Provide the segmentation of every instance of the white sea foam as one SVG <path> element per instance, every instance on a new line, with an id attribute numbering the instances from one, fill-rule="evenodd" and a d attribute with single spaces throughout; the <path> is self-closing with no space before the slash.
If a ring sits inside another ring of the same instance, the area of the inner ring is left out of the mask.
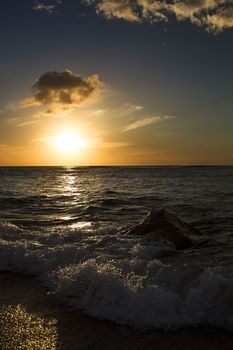
<path id="1" fill-rule="evenodd" d="M 167 330 L 188 326 L 209 325 L 233 329 L 233 278 L 230 274 L 224 275 L 194 264 L 188 264 L 180 263 L 173 247 L 164 242 L 158 242 L 154 245 L 144 245 L 137 236 L 132 238 L 112 234 L 108 235 L 101 231 L 85 232 L 81 230 L 60 228 L 52 230 L 50 233 L 30 232 L 8 223 L 0 223 L 0 270 L 6 270 L 37 274 L 47 287 L 55 292 L 65 302 L 99 319 L 106 319 L 119 323 L 145 329 L 160 328 Z M 168 255 L 172 255 L 164 260 L 160 257 Z"/>

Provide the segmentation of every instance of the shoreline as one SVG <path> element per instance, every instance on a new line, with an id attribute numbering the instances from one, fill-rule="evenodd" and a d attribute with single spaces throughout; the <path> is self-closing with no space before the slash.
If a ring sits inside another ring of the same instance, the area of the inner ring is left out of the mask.
<path id="1" fill-rule="evenodd" d="M 48 350 L 103 350 L 101 349 L 114 350 L 126 349 L 135 350 L 143 349 L 150 350 L 154 349 L 163 350 L 167 349 L 182 350 L 206 349 L 217 350 L 221 349 L 225 350 L 232 349 L 233 339 L 233 332 L 222 329 L 208 327 L 188 328 L 175 331 L 165 331 L 161 330 L 141 331 L 125 326 L 114 324 L 109 321 L 95 319 L 85 315 L 82 311 L 69 309 L 60 303 L 55 296 L 47 291 L 36 277 L 19 273 L 0 272 L 0 349 L 5 350 L 19 349 Z"/>

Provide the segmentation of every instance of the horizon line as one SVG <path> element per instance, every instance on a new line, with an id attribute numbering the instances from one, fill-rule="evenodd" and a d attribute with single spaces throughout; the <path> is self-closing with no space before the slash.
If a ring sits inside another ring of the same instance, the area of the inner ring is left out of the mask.
<path id="1" fill-rule="evenodd" d="M 132 165 L 128 164 L 130 165 L 0 165 L 0 168 L 8 168 L 12 167 L 16 168 L 37 167 L 50 167 L 70 168 L 74 168 L 81 167 L 79 168 L 90 167 L 232 167 L 233 165 L 233 164 L 155 164 L 149 164 L 145 165 L 141 164 Z"/>

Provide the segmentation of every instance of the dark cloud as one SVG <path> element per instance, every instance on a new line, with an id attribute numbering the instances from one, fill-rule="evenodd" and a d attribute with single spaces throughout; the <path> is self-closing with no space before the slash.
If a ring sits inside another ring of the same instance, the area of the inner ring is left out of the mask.
<path id="1" fill-rule="evenodd" d="M 65 70 L 67 71 L 61 72 L 54 71 L 42 74 L 33 86 L 35 93 L 33 97 L 29 98 L 24 101 L 24 105 L 29 106 L 35 105 L 58 104 L 65 106 L 73 105 L 77 105 L 90 98 L 92 98 L 99 88 L 100 86 L 100 81 L 98 75 L 93 75 L 87 78 L 82 78 L 81 76 L 73 74 L 70 70 Z"/>

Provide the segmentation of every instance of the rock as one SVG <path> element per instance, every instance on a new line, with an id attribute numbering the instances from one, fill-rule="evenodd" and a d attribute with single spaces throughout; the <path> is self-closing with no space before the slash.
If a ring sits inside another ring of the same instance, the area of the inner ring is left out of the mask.
<path id="1" fill-rule="evenodd" d="M 138 224 L 131 228 L 126 232 L 127 234 L 140 235 L 146 236 L 145 238 L 150 241 L 165 240 L 169 242 L 173 243 L 176 249 L 183 249 L 188 248 L 192 246 L 192 240 L 188 237 L 199 232 L 190 225 L 184 222 L 177 217 L 172 213 L 164 209 L 161 210 L 154 210 L 147 215 L 146 219 L 142 223 Z"/>

